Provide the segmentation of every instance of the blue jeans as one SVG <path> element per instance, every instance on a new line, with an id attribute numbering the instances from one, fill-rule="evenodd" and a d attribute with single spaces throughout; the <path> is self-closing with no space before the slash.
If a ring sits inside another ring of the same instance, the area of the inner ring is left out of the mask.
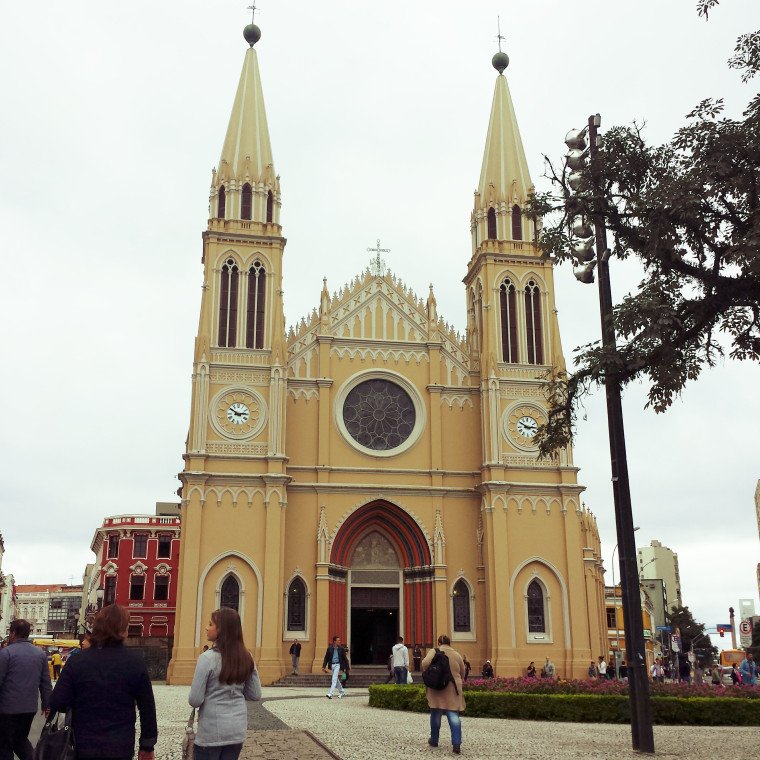
<path id="1" fill-rule="evenodd" d="M 194 760 L 237 760 L 242 749 L 242 743 L 219 746 L 201 746 L 194 743 Z"/>
<path id="2" fill-rule="evenodd" d="M 438 709 L 439 708 L 431 708 L 430 716 L 431 734 L 431 740 L 438 743 L 442 717 L 444 713 L 448 720 L 453 745 L 461 745 L 461 723 L 460 716 L 458 711 Z"/>
<path id="3" fill-rule="evenodd" d="M 393 670 L 394 674 L 395 682 L 398 685 L 407 683 L 407 668 L 400 666 L 394 666 Z"/>

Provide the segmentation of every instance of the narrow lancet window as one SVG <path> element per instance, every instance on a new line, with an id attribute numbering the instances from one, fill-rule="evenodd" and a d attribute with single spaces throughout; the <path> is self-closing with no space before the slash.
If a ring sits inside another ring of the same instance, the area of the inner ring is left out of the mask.
<path id="1" fill-rule="evenodd" d="M 241 194 L 241 220 L 252 220 L 252 186 L 248 183 L 244 183 Z"/>
<path id="2" fill-rule="evenodd" d="M 497 230 L 496 211 L 492 206 L 487 213 L 487 230 L 489 239 L 497 239 Z"/>
<path id="3" fill-rule="evenodd" d="M 514 285 L 509 279 L 505 279 L 500 285 L 500 309 L 502 356 L 502 361 L 509 363 L 518 363 L 516 303 L 516 290 Z"/>
<path id="4" fill-rule="evenodd" d="M 238 284 L 239 276 L 238 267 L 233 259 L 228 259 L 222 267 L 220 281 L 220 296 L 218 342 L 219 347 L 232 347 L 236 345 L 237 333 Z"/>
<path id="5" fill-rule="evenodd" d="M 226 212 L 226 193 L 224 185 L 220 185 L 218 193 L 217 217 L 224 220 Z"/>
<path id="6" fill-rule="evenodd" d="M 469 589 L 465 581 L 461 579 L 455 585 L 453 591 L 453 628 L 454 632 L 471 632 L 470 596 Z"/>
<path id="7" fill-rule="evenodd" d="M 543 338 L 541 307 L 541 293 L 537 284 L 531 279 L 525 289 L 525 307 L 527 350 L 527 359 L 529 364 L 544 364 Z"/>
<path id="8" fill-rule="evenodd" d="M 288 590 L 287 605 L 287 631 L 304 631 L 306 623 L 306 590 L 304 582 L 299 578 L 295 578 L 291 583 Z"/>
<path id="9" fill-rule="evenodd" d="M 266 222 L 269 223 L 273 222 L 274 201 L 272 192 L 269 190 L 267 195 L 266 212 Z"/>
<path id="10" fill-rule="evenodd" d="M 520 207 L 516 204 L 512 206 L 511 215 L 512 240 L 523 240 L 522 227 L 522 216 Z"/>
<path id="11" fill-rule="evenodd" d="M 224 581 L 221 587 L 220 600 L 220 607 L 225 607 L 233 609 L 239 612 L 240 600 L 240 587 L 238 582 L 233 575 L 229 575 Z"/>
<path id="12" fill-rule="evenodd" d="M 264 347 L 264 327 L 265 307 L 266 275 L 264 266 L 257 260 L 248 271 L 248 290 L 246 332 L 246 348 L 260 349 Z"/>
<path id="13" fill-rule="evenodd" d="M 544 600 L 544 595 L 540 584 L 535 579 L 528 585 L 527 599 L 528 633 L 546 633 L 546 624 Z"/>

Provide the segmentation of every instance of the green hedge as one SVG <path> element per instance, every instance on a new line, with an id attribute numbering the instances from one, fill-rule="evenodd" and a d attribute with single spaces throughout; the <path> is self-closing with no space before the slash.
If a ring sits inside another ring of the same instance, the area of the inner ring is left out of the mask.
<path id="1" fill-rule="evenodd" d="M 628 697 L 617 695 L 557 694 L 538 694 L 478 691 L 465 691 L 467 717 L 483 717 L 582 722 L 630 723 L 629 702 Z M 686 698 L 657 696 L 651 698 L 653 721 L 658 724 L 675 725 L 719 725 L 760 726 L 760 700 L 699 697 Z M 428 712 L 424 688 L 419 686 L 372 685 L 369 689 L 369 704 L 373 707 L 418 712 Z"/>

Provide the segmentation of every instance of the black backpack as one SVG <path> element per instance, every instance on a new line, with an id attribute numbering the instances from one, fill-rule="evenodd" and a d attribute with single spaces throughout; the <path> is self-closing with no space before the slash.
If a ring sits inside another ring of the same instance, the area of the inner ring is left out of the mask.
<path id="1" fill-rule="evenodd" d="M 422 675 L 423 682 L 429 688 L 436 690 L 442 690 L 446 688 L 449 683 L 454 683 L 454 688 L 458 695 L 458 690 L 451 672 L 448 656 L 441 650 L 436 647 L 434 656 L 430 664 Z"/>

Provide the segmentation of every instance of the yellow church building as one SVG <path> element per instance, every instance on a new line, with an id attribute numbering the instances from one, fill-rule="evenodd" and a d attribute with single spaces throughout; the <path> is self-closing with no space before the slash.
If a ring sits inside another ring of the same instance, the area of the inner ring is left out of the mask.
<path id="1" fill-rule="evenodd" d="M 552 460 L 539 459 L 533 433 L 547 415 L 542 379 L 548 369 L 564 367 L 554 300 L 552 264 L 537 250 L 534 224 L 521 213 L 532 185 L 504 71 L 509 60 L 503 52 L 494 56 L 496 80 L 480 178 L 471 217 L 472 249 L 462 253 L 463 297 L 467 312 L 466 338 L 458 336 L 439 315 L 432 291 L 421 299 L 378 260 L 333 295 L 325 287 L 311 316 L 286 332 L 282 301 L 283 229 L 279 221 L 283 198 L 271 147 L 255 44 L 261 32 L 252 23 L 244 31 L 248 46 L 218 166 L 212 175 L 209 226 L 203 237 L 203 288 L 193 367 L 192 404 L 181 490 L 182 540 L 177 617 L 169 682 L 190 683 L 211 611 L 222 605 L 236 607 L 265 684 L 291 672 L 288 650 L 294 638 L 302 642 L 301 671 L 319 670 L 327 643 L 337 633 L 348 646 L 352 665 L 385 663 L 397 634 L 409 645 L 431 646 L 441 632 L 477 667 L 489 658 L 498 675 L 520 675 L 532 659 L 539 666 L 549 656 L 562 677 L 584 677 L 590 661 L 607 652 L 603 573 L 597 523 L 582 504 L 571 449 Z"/>

